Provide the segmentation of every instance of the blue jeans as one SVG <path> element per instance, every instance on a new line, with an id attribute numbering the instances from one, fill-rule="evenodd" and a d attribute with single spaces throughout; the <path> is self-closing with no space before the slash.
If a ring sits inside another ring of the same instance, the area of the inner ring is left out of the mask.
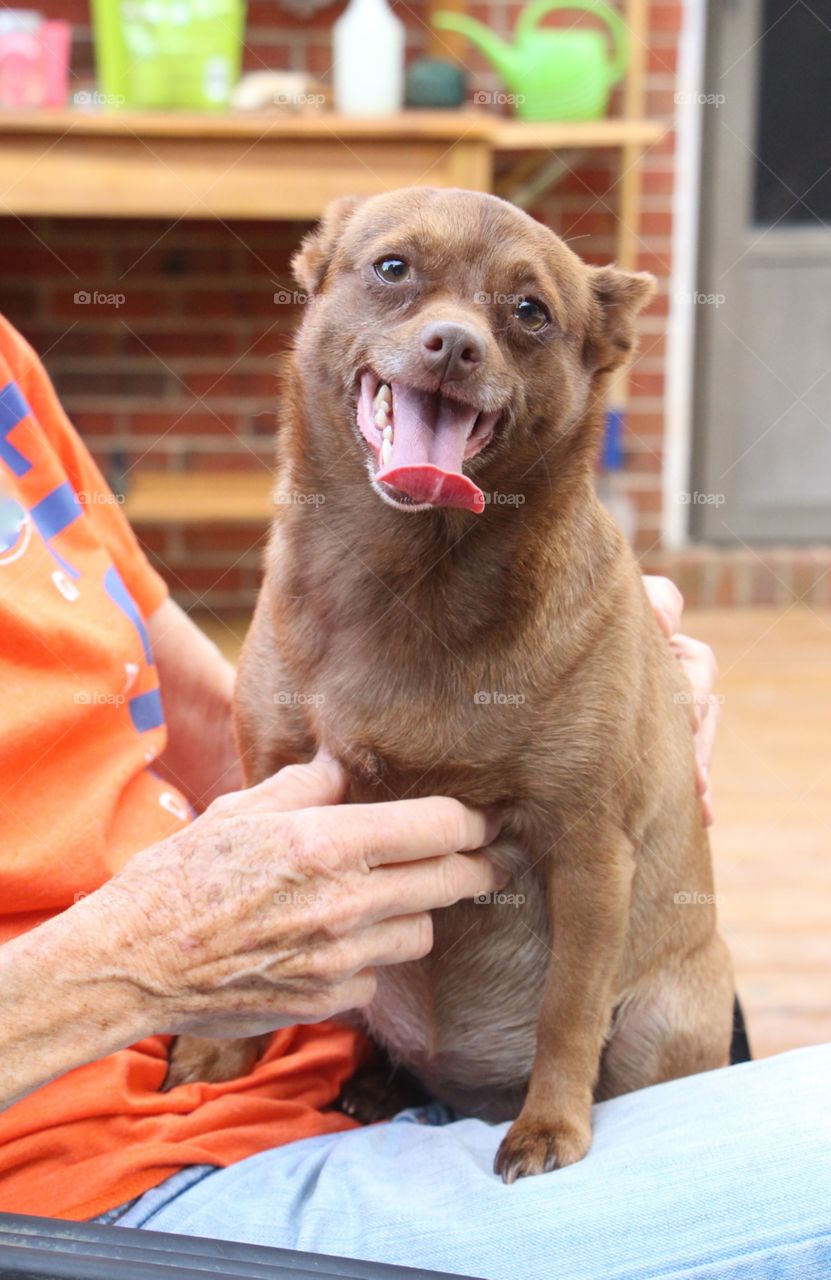
<path id="1" fill-rule="evenodd" d="M 506 1126 L 491 1127 L 472 1119 L 454 1120 L 439 1106 L 403 1114 L 390 1124 L 300 1141 L 255 1156 L 227 1169 L 189 1168 L 137 1199 L 118 1220 L 118 1225 L 306 1250 L 500 1280 L 725 1280 L 828 1280 L 831 1275 L 831 1048 L 828 1044 L 665 1084 L 595 1106 L 593 1147 L 582 1163 L 505 1187 L 492 1173 L 493 1156 Z"/>

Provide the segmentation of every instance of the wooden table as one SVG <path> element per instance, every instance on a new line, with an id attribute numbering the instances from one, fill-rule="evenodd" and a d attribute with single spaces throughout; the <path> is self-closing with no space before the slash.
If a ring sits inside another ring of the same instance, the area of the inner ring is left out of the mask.
<path id="1" fill-rule="evenodd" d="M 471 111 L 413 111 L 389 118 L 360 120 L 322 111 L 295 117 L 274 113 L 239 113 L 220 116 L 115 112 L 108 115 L 61 110 L 0 113 L 0 214 L 73 216 L 256 219 L 313 219 L 331 199 L 343 194 L 370 195 L 411 184 L 493 190 L 496 155 L 507 152 L 536 156 L 542 165 L 559 151 L 647 146 L 661 136 L 664 128 L 654 121 L 606 120 L 572 124 L 523 122 Z"/>

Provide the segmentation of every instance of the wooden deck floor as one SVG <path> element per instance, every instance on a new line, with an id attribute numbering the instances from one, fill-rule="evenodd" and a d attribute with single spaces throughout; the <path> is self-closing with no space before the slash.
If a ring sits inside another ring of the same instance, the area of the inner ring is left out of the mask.
<path id="1" fill-rule="evenodd" d="M 716 820 L 712 833 L 722 926 L 733 953 L 738 987 L 746 1010 L 754 1055 L 763 1056 L 805 1044 L 831 1041 L 831 611 L 796 607 L 787 610 L 757 609 L 690 612 L 685 620 L 686 631 L 711 643 L 719 656 L 722 725 L 714 768 Z M 208 617 L 205 628 L 234 659 L 247 624 L 243 618 L 226 625 Z"/>
<path id="2" fill-rule="evenodd" d="M 745 1005 L 754 1055 L 763 1056 L 804 1044 L 831 1041 L 831 691 L 831 611 L 798 607 L 787 610 L 722 610 L 688 615 L 686 630 L 713 645 L 720 664 L 719 692 L 723 697 L 721 729 L 714 766 L 715 823 L 712 835 L 722 926 L 733 953 L 739 991 Z"/>

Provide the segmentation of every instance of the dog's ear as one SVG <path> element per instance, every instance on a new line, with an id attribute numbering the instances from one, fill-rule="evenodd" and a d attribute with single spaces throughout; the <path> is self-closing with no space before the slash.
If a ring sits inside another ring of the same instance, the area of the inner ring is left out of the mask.
<path id="1" fill-rule="evenodd" d="M 632 353 L 635 340 L 635 317 L 654 295 L 657 285 L 656 278 L 647 272 L 629 273 L 612 266 L 590 268 L 590 285 L 592 297 L 592 317 L 584 348 L 584 360 L 595 372 L 609 372 L 624 363 Z"/>
<path id="2" fill-rule="evenodd" d="M 291 261 L 292 271 L 299 285 L 310 295 L 319 291 L 341 235 L 346 225 L 362 201 L 359 197 L 340 197 L 329 204 L 316 228 L 304 238 L 300 248 Z"/>

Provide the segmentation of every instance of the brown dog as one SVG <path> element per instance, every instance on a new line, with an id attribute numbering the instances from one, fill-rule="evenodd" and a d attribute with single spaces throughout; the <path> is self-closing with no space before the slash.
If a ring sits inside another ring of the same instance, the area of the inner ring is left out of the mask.
<path id="1" fill-rule="evenodd" d="M 238 675 L 238 731 L 250 783 L 293 761 L 309 759 L 323 742 L 351 771 L 353 800 L 444 794 L 502 813 L 503 828 L 492 854 L 513 873 L 507 890 L 486 903 L 465 902 L 435 915 L 435 944 L 428 959 L 383 970 L 366 1020 L 372 1034 L 438 1097 L 489 1120 L 517 1117 L 499 1149 L 495 1169 L 508 1181 L 580 1160 L 589 1149 L 591 1101 L 728 1063 L 733 990 L 729 956 L 716 928 L 709 848 L 695 792 L 689 691 L 648 607 L 637 567 L 619 531 L 595 498 L 592 479 L 608 377 L 632 351 L 635 315 L 654 291 L 651 277 L 588 267 L 551 231 L 496 197 L 468 192 L 415 189 L 334 205 L 294 260 L 298 281 L 313 296 L 289 364 L 285 415 L 278 441 L 278 510 L 267 556 L 265 581 Z M 204 1044 L 179 1041 L 173 1079 L 231 1076 L 250 1058 L 254 1045 L 212 1046 L 210 1072 L 204 1071 Z"/>

